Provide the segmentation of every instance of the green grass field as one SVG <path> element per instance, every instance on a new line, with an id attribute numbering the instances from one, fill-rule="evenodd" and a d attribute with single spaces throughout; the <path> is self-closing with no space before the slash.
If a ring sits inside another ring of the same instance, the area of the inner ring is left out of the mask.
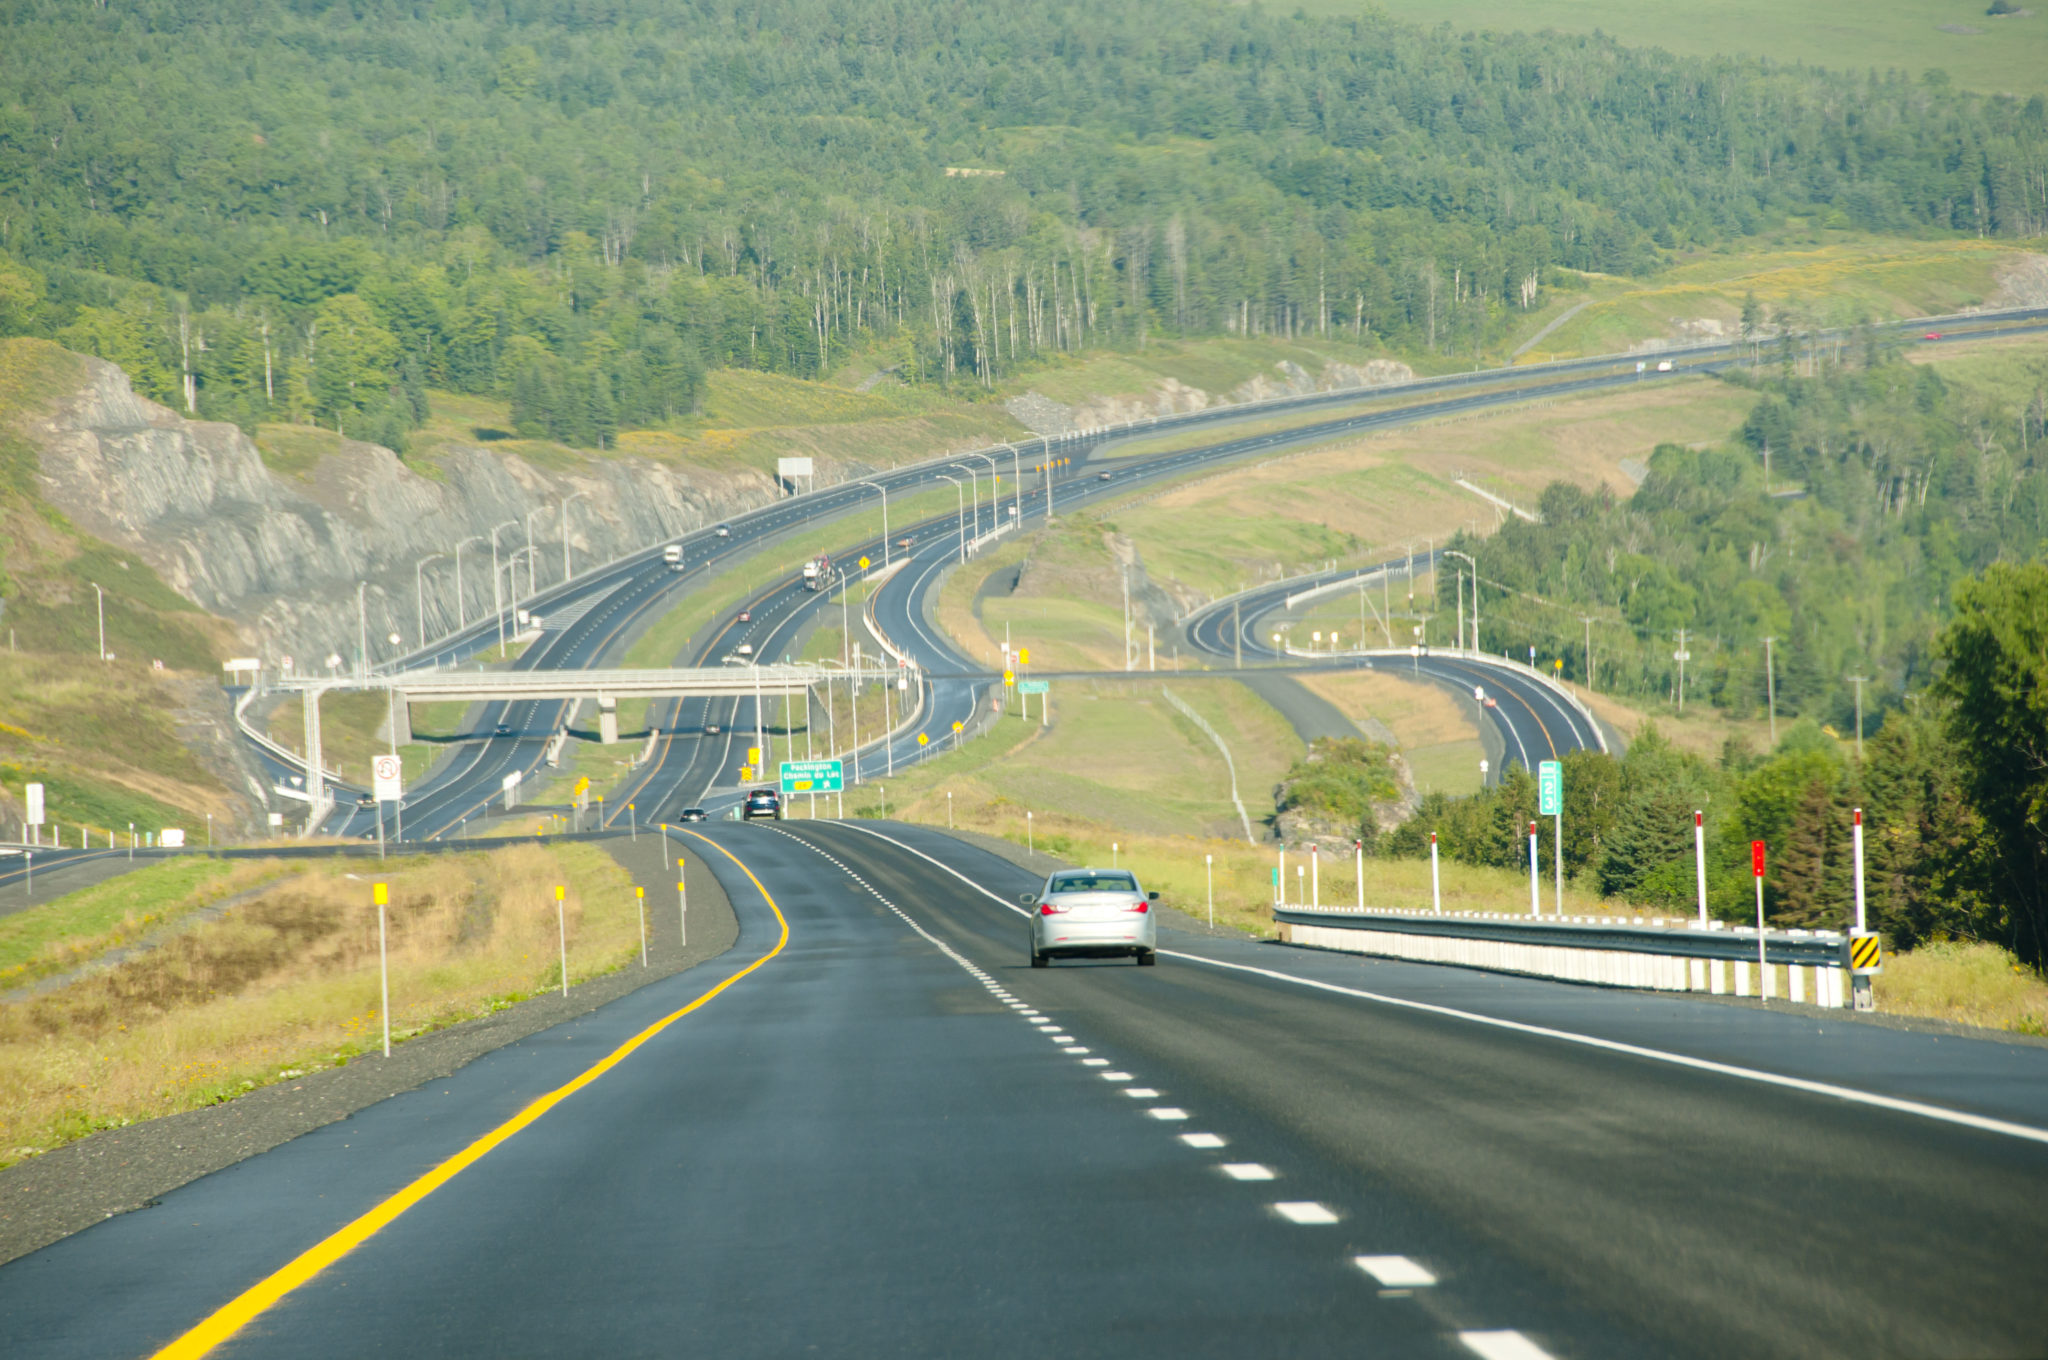
<path id="1" fill-rule="evenodd" d="M 1768 0 L 1718 0 L 1681 6 L 1649 6 L 1618 0 L 1369 0 L 1300 0 L 1312 14 L 1352 14 L 1371 6 L 1407 21 L 1432 26 L 1445 22 L 1458 31 L 1481 29 L 1605 33 L 1628 45 L 1663 48 L 1684 55 L 1740 54 L 1822 67 L 1901 69 L 1917 74 L 1939 67 L 1966 88 L 2025 95 L 2048 90 L 2048 18 L 2037 5 L 2028 17 L 1989 18 L 1985 0 L 1811 0 L 1796 5 Z M 1977 30 L 1966 34 L 1944 31 L 1945 27 Z"/>

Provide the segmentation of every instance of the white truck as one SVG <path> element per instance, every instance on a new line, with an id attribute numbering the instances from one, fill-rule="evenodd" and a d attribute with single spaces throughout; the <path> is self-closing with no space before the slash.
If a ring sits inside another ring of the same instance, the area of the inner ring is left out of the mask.
<path id="1" fill-rule="evenodd" d="M 681 570 L 683 565 L 682 554 L 682 548 L 680 544 L 670 544 L 664 548 L 664 563 L 672 570 Z"/>
<path id="2" fill-rule="evenodd" d="M 830 564 L 828 555 L 821 555 L 806 562 L 802 569 L 802 578 L 806 590 L 815 591 L 822 589 L 830 582 Z"/>

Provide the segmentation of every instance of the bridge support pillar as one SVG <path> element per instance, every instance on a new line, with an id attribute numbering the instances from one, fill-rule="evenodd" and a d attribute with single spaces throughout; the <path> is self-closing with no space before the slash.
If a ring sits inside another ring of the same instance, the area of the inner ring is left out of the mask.
<path id="1" fill-rule="evenodd" d="M 409 744 L 414 741 L 414 734 L 411 722 L 409 699 L 405 693 L 394 691 L 390 718 L 394 742 L 400 745 Z"/>
<path id="2" fill-rule="evenodd" d="M 599 702 L 599 730 L 601 743 L 607 745 L 616 744 L 619 739 L 617 699 L 600 695 Z"/>

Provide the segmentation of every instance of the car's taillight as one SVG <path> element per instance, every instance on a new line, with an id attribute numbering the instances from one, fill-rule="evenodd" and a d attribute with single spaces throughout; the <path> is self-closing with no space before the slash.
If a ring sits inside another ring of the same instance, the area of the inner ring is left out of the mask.
<path id="1" fill-rule="evenodd" d="M 1128 906 L 1126 910 L 1138 913 L 1144 913 L 1148 911 L 1149 905 L 1146 899 L 1140 898 Z"/>
<path id="2" fill-rule="evenodd" d="M 1056 906 L 1050 902 L 1041 902 L 1039 909 L 1041 915 L 1050 915 L 1062 913 L 1068 909 L 1063 906 Z"/>

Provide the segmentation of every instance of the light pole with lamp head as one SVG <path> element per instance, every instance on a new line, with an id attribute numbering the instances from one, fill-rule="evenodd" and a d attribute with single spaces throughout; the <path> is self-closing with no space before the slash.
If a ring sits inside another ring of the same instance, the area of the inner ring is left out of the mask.
<path id="1" fill-rule="evenodd" d="M 535 516 L 549 513 L 544 505 L 526 513 L 524 517 L 524 526 L 527 545 L 530 550 L 534 547 L 533 520 Z M 537 593 L 537 552 L 529 560 L 529 595 Z"/>
<path id="2" fill-rule="evenodd" d="M 490 533 L 493 569 L 492 576 L 492 589 L 500 652 L 505 647 L 504 608 L 499 582 L 499 563 L 497 533 L 508 527 L 519 527 L 519 520 L 507 520 L 493 527 Z"/>
<path id="3" fill-rule="evenodd" d="M 966 472 L 970 478 L 970 492 L 975 518 L 972 528 L 972 538 L 980 539 L 978 472 L 971 464 L 963 462 L 952 465 Z M 979 456 L 992 463 L 985 455 L 969 455 L 962 456 Z"/>
<path id="4" fill-rule="evenodd" d="M 872 487 L 881 494 L 883 530 L 882 538 L 883 554 L 883 567 L 887 567 L 889 563 L 890 544 L 888 522 L 887 488 L 878 482 L 861 478 L 854 484 Z"/>
<path id="5" fill-rule="evenodd" d="M 999 473 L 997 463 L 991 455 L 977 452 L 970 452 L 963 456 L 977 458 L 987 463 L 991 473 L 991 509 L 992 531 L 1000 525 L 997 518 Z M 976 536 L 979 537 L 979 519 L 977 506 Z"/>
<path id="6" fill-rule="evenodd" d="M 485 542 L 484 535 L 472 535 L 458 542 L 454 550 L 458 611 L 458 631 L 466 628 L 466 605 L 462 582 L 461 559 L 462 549 L 472 543 Z"/>
<path id="7" fill-rule="evenodd" d="M 1453 550 L 1445 549 L 1443 556 L 1457 558 L 1466 562 L 1472 568 L 1473 590 L 1473 623 L 1472 628 L 1473 650 L 1477 650 L 1479 610 L 1478 603 L 1478 581 L 1476 561 L 1467 554 Z M 1460 636 L 1458 645 L 1461 650 L 1464 646 L 1464 634 L 1462 616 L 1460 622 Z"/>
<path id="8" fill-rule="evenodd" d="M 943 473 L 934 473 L 936 477 L 955 486 L 958 505 L 958 519 L 960 539 L 959 558 L 961 562 L 965 562 L 966 531 L 964 513 L 964 494 L 962 482 Z"/>
<path id="9" fill-rule="evenodd" d="M 434 560 L 445 558 L 448 554 L 436 552 L 430 554 L 416 562 L 416 618 L 417 636 L 422 646 L 427 635 L 424 623 L 423 567 Z"/>
<path id="10" fill-rule="evenodd" d="M 571 503 L 578 498 L 588 498 L 589 492 L 572 492 L 561 502 L 561 520 L 563 567 L 563 579 L 565 583 L 572 578 L 571 564 L 568 509 Z"/>

